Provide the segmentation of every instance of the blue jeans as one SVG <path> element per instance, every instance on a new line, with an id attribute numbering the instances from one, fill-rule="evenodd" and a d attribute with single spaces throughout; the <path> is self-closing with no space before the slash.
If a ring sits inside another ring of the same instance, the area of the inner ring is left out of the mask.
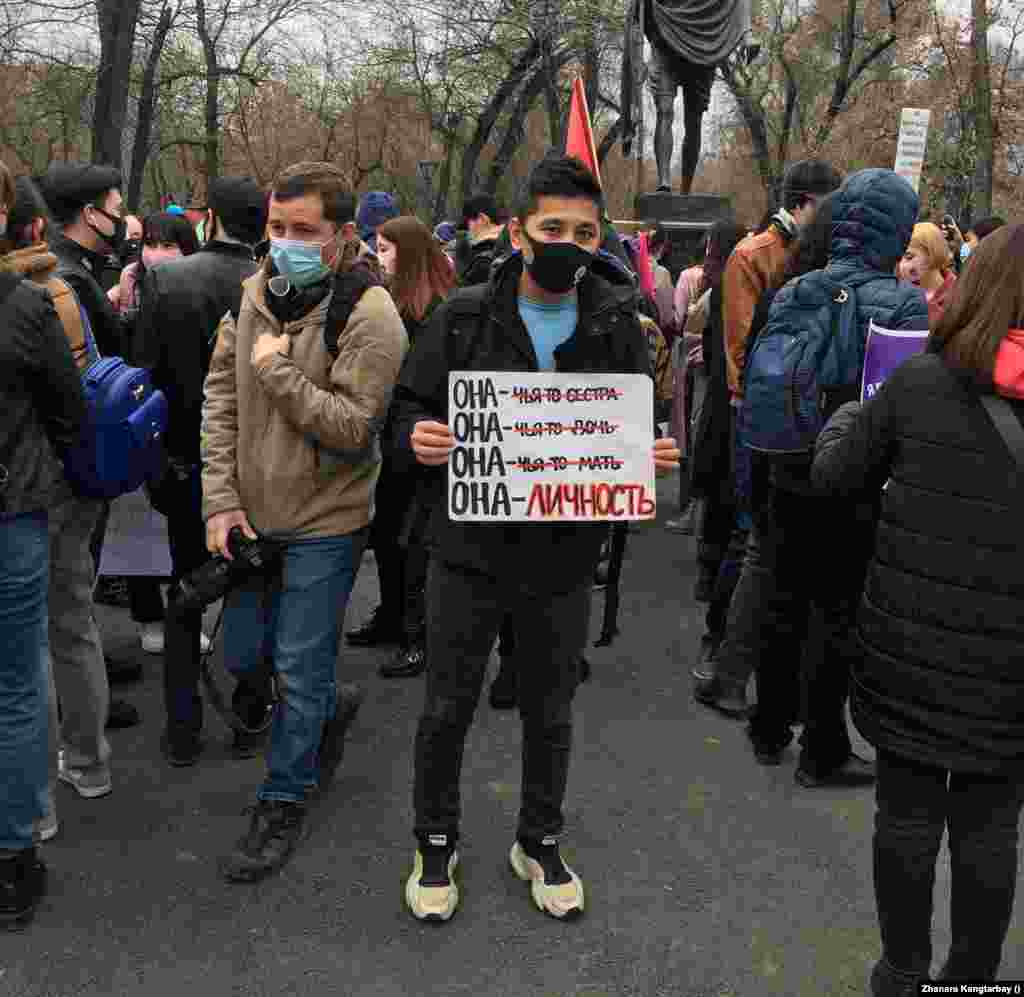
<path id="1" fill-rule="evenodd" d="M 257 795 L 262 800 L 302 802 L 308 788 L 315 787 L 319 746 L 324 724 L 333 717 L 336 706 L 336 670 L 340 629 L 368 536 L 365 529 L 351 535 L 292 541 L 284 547 L 281 578 L 247 585 L 228 594 L 224 622 L 226 666 L 240 683 L 261 684 L 268 658 L 273 662 L 279 697 L 273 716 L 270 744 L 266 754 L 267 776 Z"/>
<path id="2" fill-rule="evenodd" d="M 0 849 L 23 850 L 33 846 L 33 821 L 46 813 L 48 720 L 47 689 L 49 545 L 47 513 L 41 512 L 0 518 L 0 647 L 4 648 L 0 656 Z"/>

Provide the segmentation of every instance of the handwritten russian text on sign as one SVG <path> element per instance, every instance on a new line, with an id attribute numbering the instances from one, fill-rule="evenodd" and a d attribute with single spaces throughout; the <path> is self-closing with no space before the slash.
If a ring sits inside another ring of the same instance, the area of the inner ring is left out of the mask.
<path id="1" fill-rule="evenodd" d="M 454 521 L 477 522 L 627 521 L 655 518 L 653 442 L 653 390 L 651 378 L 640 374 L 494 373 L 452 372 L 449 377 L 449 422 L 456 441 L 448 466 L 449 518 Z"/>
<path id="2" fill-rule="evenodd" d="M 880 327 L 871 321 L 865 351 L 865 359 L 862 383 L 862 402 L 872 398 L 892 372 L 911 356 L 924 351 L 929 333 L 928 330 L 892 330 Z"/>
<path id="3" fill-rule="evenodd" d="M 931 111 L 927 109 L 903 108 L 901 114 L 900 127 L 894 171 L 909 181 L 917 193 L 925 156 L 927 137 Z"/>

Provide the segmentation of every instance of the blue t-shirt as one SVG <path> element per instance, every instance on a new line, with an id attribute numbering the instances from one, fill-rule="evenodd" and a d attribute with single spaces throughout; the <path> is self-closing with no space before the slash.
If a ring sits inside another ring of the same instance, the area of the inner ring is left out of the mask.
<path id="1" fill-rule="evenodd" d="M 578 299 L 575 292 L 556 303 L 541 303 L 520 295 L 518 301 L 519 313 L 530 335 L 538 359 L 539 371 L 551 371 L 555 370 L 554 349 L 571 337 L 576 327 L 578 316 Z"/>

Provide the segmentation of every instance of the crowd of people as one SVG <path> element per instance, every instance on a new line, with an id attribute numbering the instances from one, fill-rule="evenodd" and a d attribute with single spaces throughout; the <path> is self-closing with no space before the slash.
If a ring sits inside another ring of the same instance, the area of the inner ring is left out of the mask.
<path id="1" fill-rule="evenodd" d="M 930 971 L 932 895 L 939 842 L 948 829 L 953 875 L 953 942 L 942 980 L 995 979 L 1013 907 L 1019 814 L 1024 803 L 1024 686 L 1015 669 L 1024 648 L 1022 535 L 1015 522 L 1024 470 L 1024 227 L 985 218 L 963 236 L 953 220 L 922 221 L 914 189 L 890 170 L 866 169 L 844 178 L 827 162 L 805 159 L 787 168 L 777 208 L 754 231 L 727 219 L 711 225 L 692 264 L 671 274 L 675 248 L 665 225 L 631 238 L 609 224 L 600 185 L 577 159 L 541 160 L 511 211 L 486 193 L 467 200 L 460 219 L 431 230 L 383 191 L 357 198 L 331 163 L 296 163 L 265 190 L 247 176 L 213 181 L 198 224 L 179 208 L 125 218 L 118 171 L 84 163 L 54 163 L 37 179 L 0 173 L 0 393 L 8 418 L 0 431 L 0 717 L 0 922 L 23 927 L 44 895 L 46 871 L 36 845 L 58 834 L 56 783 L 92 799 L 112 793 L 115 764 L 105 730 L 140 722 L 136 709 L 109 691 L 139 672 L 105 656 L 93 610 L 110 502 L 75 492 L 63 464 L 91 418 L 81 381 L 99 357 L 121 357 L 145 371 L 168 403 L 160 470 L 145 483 L 146 498 L 167 521 L 171 578 L 130 576 L 124 595 L 144 651 L 163 657 L 162 756 L 170 766 L 195 766 L 203 756 L 203 609 L 223 596 L 223 662 L 236 682 L 230 704 L 234 755 L 264 754 L 267 772 L 245 830 L 219 863 L 226 880 L 251 883 L 284 866 L 302 839 L 309 805 L 329 787 L 365 691 L 336 677 L 342 623 L 365 549 L 374 550 L 381 600 L 369 619 L 344 634 L 349 645 L 396 647 L 379 672 L 386 679 L 426 678 L 425 701 L 415 734 L 413 862 L 404 897 L 416 919 L 447 921 L 458 907 L 461 756 L 496 640 L 501 664 L 488 693 L 494 709 L 519 708 L 523 732 L 522 804 L 509 862 L 542 912 L 569 919 L 585 910 L 584 884 L 560 855 L 576 686 L 588 676 L 582 649 L 609 533 L 604 523 L 473 524 L 448 519 L 444 483 L 455 440 L 448 422 L 450 370 L 644 373 L 655 380 L 653 466 L 680 475 L 680 510 L 665 528 L 696 537 L 695 601 L 706 606 L 705 631 L 691 674 L 697 702 L 743 721 L 755 761 L 779 766 L 799 731 L 795 781 L 804 789 L 876 786 L 875 887 L 883 951 L 869 982 L 875 997 L 911 994 Z M 815 397 L 823 427 L 805 451 L 784 453 L 759 446 L 760 395 L 747 385 L 778 329 L 797 342 L 821 321 L 807 303 L 818 286 L 840 288 L 862 354 L 872 324 L 928 342 L 862 404 L 860 383 L 831 384 Z M 846 707 L 878 758 L 860 759 L 852 749 Z"/>

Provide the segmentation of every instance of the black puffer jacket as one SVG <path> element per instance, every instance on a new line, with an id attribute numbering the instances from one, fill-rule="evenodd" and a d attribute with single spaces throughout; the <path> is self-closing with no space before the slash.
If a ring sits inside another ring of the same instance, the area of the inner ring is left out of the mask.
<path id="1" fill-rule="evenodd" d="M 866 488 L 873 495 L 885 486 L 875 554 L 869 570 L 858 626 L 864 654 L 853 675 L 851 706 L 856 725 L 873 745 L 910 759 L 952 770 L 1024 775 L 1024 481 L 1024 477 L 975 394 L 933 354 L 908 360 L 858 413 L 855 405 L 842 407 L 820 436 L 812 474 L 814 485 L 833 494 L 854 496 Z M 1024 402 L 1012 402 L 1017 418 L 1024 420 Z"/>
<path id="2" fill-rule="evenodd" d="M 538 371 L 537 359 L 530 336 L 518 313 L 518 290 L 523 258 L 515 253 L 497 268 L 489 284 L 458 290 L 438 310 L 429 328 L 421 334 L 407 358 L 394 395 L 396 449 L 414 462 L 409 438 L 416 422 L 424 418 L 448 423 L 448 370 L 505 371 Z M 506 526 L 449 522 L 444 497 L 445 471 L 419 468 L 419 473 L 431 477 L 435 507 L 431 536 L 435 552 L 446 562 L 544 592 L 571 591 L 592 576 L 607 529 L 607 524 Z M 558 372 L 641 372 L 653 377 L 647 343 L 636 314 L 636 293 L 631 281 L 615 284 L 591 271 L 579 284 L 579 320 L 573 336 L 554 351 Z M 600 262 L 595 266 L 614 281 L 618 272 Z"/>
<path id="3" fill-rule="evenodd" d="M 198 464 L 200 457 L 200 432 L 204 385 L 220 321 L 229 312 L 237 314 L 242 293 L 242 282 L 254 273 L 257 267 L 250 247 L 212 241 L 191 256 L 162 263 L 147 272 L 141 292 L 142 305 L 133 342 L 133 362 L 150 369 L 154 385 L 166 394 L 169 407 L 169 422 L 165 442 L 170 455 L 189 464 Z"/>
<path id="4" fill-rule="evenodd" d="M 0 274 L 0 294 L 5 298 L 0 306 L 0 412 L 0 516 L 11 516 L 47 509 L 66 488 L 62 466 L 58 458 L 77 438 L 85 412 L 80 376 L 61 322 L 47 292 L 33 284 L 8 274 Z"/>

